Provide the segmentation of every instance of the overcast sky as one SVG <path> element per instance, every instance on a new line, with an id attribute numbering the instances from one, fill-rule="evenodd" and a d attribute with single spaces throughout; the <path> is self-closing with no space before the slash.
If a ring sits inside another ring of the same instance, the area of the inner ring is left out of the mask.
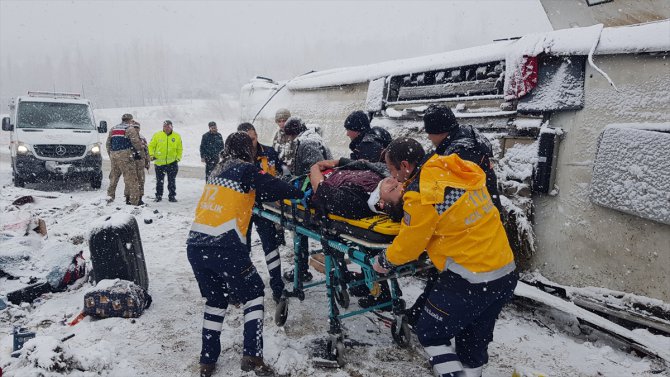
<path id="1" fill-rule="evenodd" d="M 245 1 L 16 1 L 0 0 L 0 66 L 2 70 L 0 92 L 3 98 L 21 93 L 9 92 L 56 87 L 75 90 L 83 85 L 102 91 L 101 83 L 107 78 L 122 79 L 126 74 L 135 76 L 149 86 L 151 80 L 171 80 L 170 90 L 192 93 L 238 92 L 241 85 L 254 75 L 263 75 L 278 79 L 285 79 L 309 71 L 424 55 L 488 43 L 495 39 L 552 30 L 538 0 L 455 1 Z M 120 67 L 138 65 L 163 70 L 159 78 L 151 78 L 136 67 Z M 166 59 L 172 66 L 164 67 Z"/>

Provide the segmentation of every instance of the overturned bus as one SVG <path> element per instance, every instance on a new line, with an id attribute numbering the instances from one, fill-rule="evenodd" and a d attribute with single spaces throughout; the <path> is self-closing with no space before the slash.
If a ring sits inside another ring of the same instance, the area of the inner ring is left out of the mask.
<path id="1" fill-rule="evenodd" d="M 243 87 L 241 94 L 242 121 L 254 122 L 264 142 L 275 133 L 274 112 L 279 108 L 286 108 L 309 124 L 319 125 L 335 157 L 349 154 L 343 123 L 354 109 L 369 112 L 372 125 L 385 128 L 395 137 L 408 135 L 430 145 L 423 131 L 422 114 L 430 103 L 450 106 L 462 125 L 472 125 L 491 140 L 497 158 L 495 164 L 508 222 L 507 229 L 519 264 L 528 270 L 536 270 L 553 281 L 572 286 L 595 286 L 652 297 L 670 302 L 670 56 L 670 20 L 620 27 L 593 26 L 560 30 L 430 56 L 310 73 L 280 83 L 258 76 Z"/>

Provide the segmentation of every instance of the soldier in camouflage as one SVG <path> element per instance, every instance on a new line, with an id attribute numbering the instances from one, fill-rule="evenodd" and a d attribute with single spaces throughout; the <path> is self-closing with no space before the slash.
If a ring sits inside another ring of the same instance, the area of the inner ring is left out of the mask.
<path id="1" fill-rule="evenodd" d="M 291 115 L 289 110 L 283 108 L 278 110 L 275 115 L 275 121 L 278 126 L 278 128 L 273 137 L 272 147 L 278 152 L 280 160 L 290 169 L 292 169 L 295 155 L 294 154 L 294 147 L 292 139 L 287 135 L 285 134 L 284 129 L 286 122 Z"/>

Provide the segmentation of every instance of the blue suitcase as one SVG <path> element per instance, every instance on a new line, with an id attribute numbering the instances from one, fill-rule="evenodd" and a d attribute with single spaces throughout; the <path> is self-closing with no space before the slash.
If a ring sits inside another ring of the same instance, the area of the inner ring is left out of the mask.
<path id="1" fill-rule="evenodd" d="M 129 318 L 138 318 L 150 305 L 152 300 L 150 295 L 141 287 L 129 281 L 117 279 L 115 280 L 105 280 L 97 285 L 97 287 L 90 290 L 84 295 L 84 313 L 90 316 L 100 318 L 118 317 Z"/>

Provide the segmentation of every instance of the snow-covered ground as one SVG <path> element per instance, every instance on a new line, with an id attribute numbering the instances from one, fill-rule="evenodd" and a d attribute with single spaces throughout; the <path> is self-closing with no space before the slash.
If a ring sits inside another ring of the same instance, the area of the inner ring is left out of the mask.
<path id="1" fill-rule="evenodd" d="M 0 364 L 6 376 L 197 376 L 203 303 L 185 253 L 185 241 L 203 184 L 201 179 L 177 178 L 178 203 L 150 203 L 145 209 L 127 206 L 118 201 L 109 206 L 105 202 L 106 177 L 101 190 L 92 190 L 86 185 L 67 184 L 31 185 L 24 189 L 12 187 L 8 157 L 0 154 L 0 206 L 3 215 L 15 210 L 11 202 L 22 195 L 34 195 L 36 202 L 22 206 L 46 221 L 49 239 L 73 244 L 88 237 L 90 226 L 96 219 L 114 213 L 129 213 L 138 219 L 149 275 L 153 305 L 139 318 L 134 320 L 117 318 L 98 320 L 87 318 L 73 327 L 64 325 L 82 310 L 84 293 L 92 285 L 82 281 L 66 292 L 45 295 L 31 305 L 12 306 L 0 311 Z M 491 359 L 483 374 L 492 377 L 511 376 L 514 368 L 531 376 L 537 371 L 549 376 L 651 376 L 668 375 L 668 370 L 656 361 L 626 352 L 621 344 L 598 332 L 580 328 L 572 317 L 552 310 L 511 305 L 502 312 L 489 351 Z M 322 369 L 312 366 L 312 349 L 328 335 L 326 295 L 323 288 L 308 289 L 305 302 L 291 299 L 286 327 L 278 328 L 273 321 L 275 305 L 271 300 L 264 258 L 257 237 L 254 232 L 253 259 L 266 282 L 265 359 L 282 375 L 303 376 L 318 375 L 343 376 L 430 376 L 431 372 L 415 338 L 409 349 L 401 349 L 394 345 L 388 328 L 371 313 L 343 320 L 346 335 L 351 341 L 346 356 L 348 363 L 343 369 Z M 230 307 L 224 323 L 222 351 L 216 376 L 248 375 L 238 369 L 241 355 L 243 317 L 241 309 Z M 38 334 L 26 347 L 34 350 L 30 357 L 10 358 L 13 326 L 24 326 Z M 421 290 L 421 282 L 413 278 L 405 278 L 400 281 L 406 298 L 411 302 Z M 291 251 L 285 246 L 282 250 L 283 269 L 288 269 L 292 260 Z M 152 193 L 155 181 L 153 175 L 147 177 L 146 192 Z M 138 111 L 137 118 L 146 125 L 150 116 Z M 6 280 L 0 280 L 0 295 L 5 294 Z M 88 244 L 79 244 L 88 260 Z M 670 346 L 667 338 L 656 336 L 658 341 Z M 59 341 L 72 333 L 72 338 L 64 342 Z M 141 220 L 154 219 L 150 225 Z M 352 310 L 358 307 L 352 299 Z"/>

